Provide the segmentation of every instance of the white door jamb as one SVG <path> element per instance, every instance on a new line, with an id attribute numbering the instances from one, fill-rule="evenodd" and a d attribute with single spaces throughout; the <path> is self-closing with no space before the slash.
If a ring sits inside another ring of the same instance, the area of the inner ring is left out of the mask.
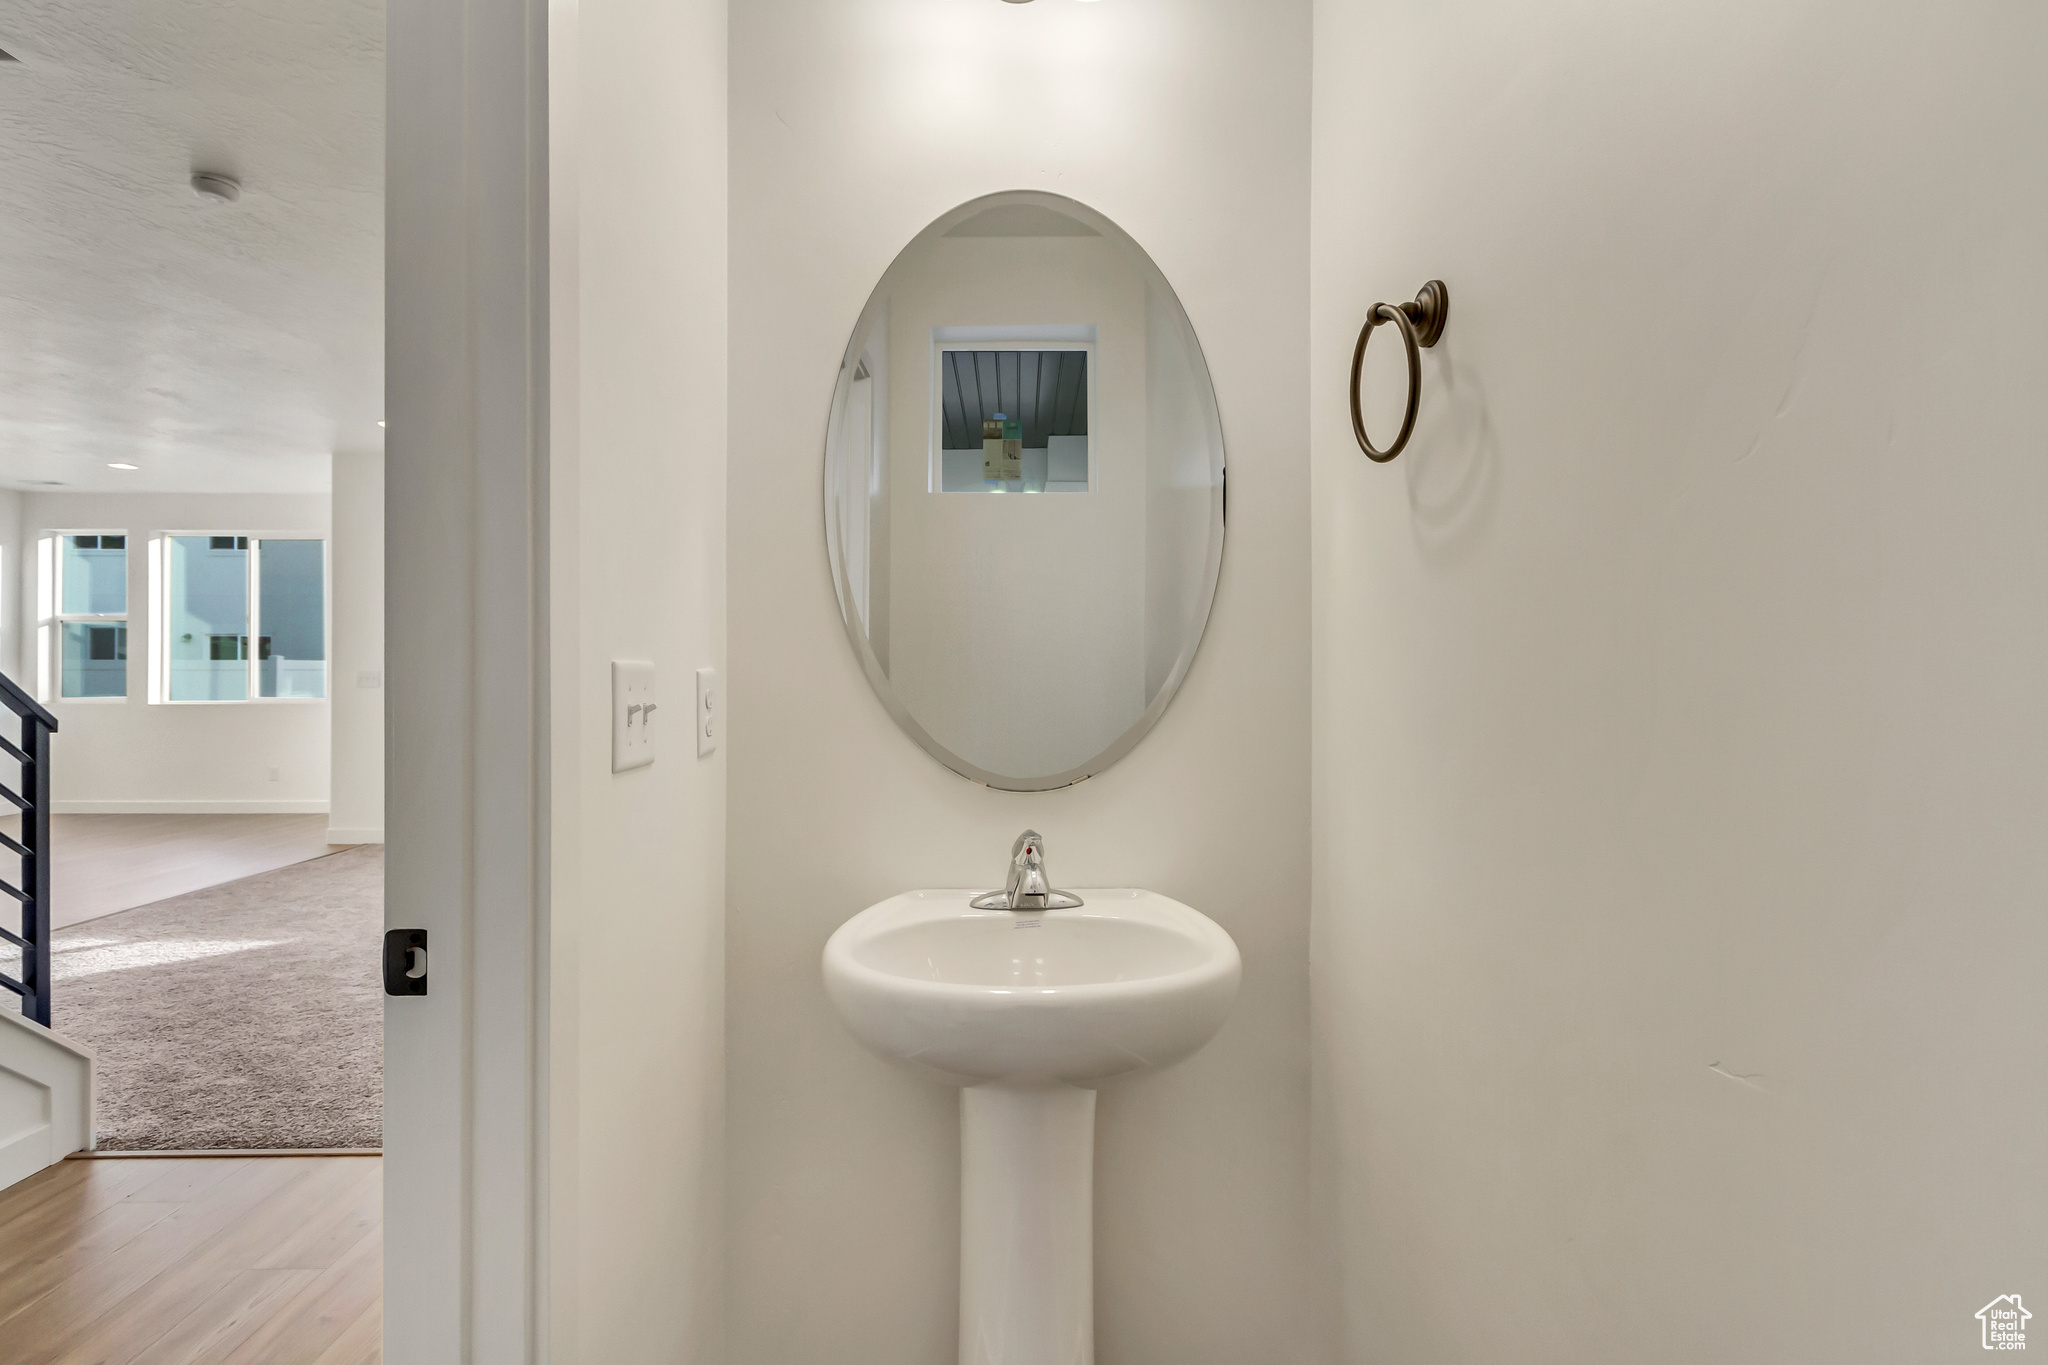
<path id="1" fill-rule="evenodd" d="M 547 17 L 545 0 L 391 0 L 387 24 L 386 392 L 387 926 L 430 932 L 428 995 L 386 998 L 384 1359 L 390 1365 L 527 1365 L 544 1359 L 547 760 Z"/>

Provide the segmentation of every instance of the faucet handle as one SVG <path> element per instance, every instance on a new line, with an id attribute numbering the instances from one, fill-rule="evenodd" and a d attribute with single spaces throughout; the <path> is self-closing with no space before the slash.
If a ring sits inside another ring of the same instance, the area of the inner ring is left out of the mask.
<path id="1" fill-rule="evenodd" d="M 1084 904 L 1081 898 L 1052 888 L 1044 863 L 1044 841 L 1036 831 L 1027 829 L 1015 841 L 1005 887 L 1002 892 L 992 892 L 973 899 L 971 906 L 978 909 L 1003 909 L 1017 911 L 1074 908 Z"/>
<path id="2" fill-rule="evenodd" d="M 1044 898 L 1051 890 L 1044 864 L 1042 840 L 1028 830 L 1018 841 L 1006 889 L 1013 907 L 1021 903 L 1028 897 Z"/>

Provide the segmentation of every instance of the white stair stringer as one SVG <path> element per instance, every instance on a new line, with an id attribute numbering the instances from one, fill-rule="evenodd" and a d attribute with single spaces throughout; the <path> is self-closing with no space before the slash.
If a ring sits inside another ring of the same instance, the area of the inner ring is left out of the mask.
<path id="1" fill-rule="evenodd" d="M 94 1050 L 45 1028 L 15 1012 L 0 1010 L 0 1188 L 8 1187 L 78 1150 L 90 1150 L 94 1144 Z"/>

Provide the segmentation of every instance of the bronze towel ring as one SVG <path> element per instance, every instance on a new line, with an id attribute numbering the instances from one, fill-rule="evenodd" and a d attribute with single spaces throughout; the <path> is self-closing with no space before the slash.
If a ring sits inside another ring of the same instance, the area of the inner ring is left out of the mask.
<path id="1" fill-rule="evenodd" d="M 1377 303 L 1370 310 L 1356 342 L 1350 375 L 1350 408 L 1355 439 L 1368 458 L 1376 462 L 1388 462 L 1400 454 L 1411 437 L 1419 406 L 1421 375 L 1418 347 L 1433 347 L 1443 332 L 1448 308 L 1447 286 L 1440 280 L 1427 281 L 1412 302 L 1399 304 Z M 1408 383 L 1405 416 L 1395 441 L 1384 452 L 1373 446 L 1366 432 L 1360 404 L 1360 381 L 1363 361 L 1369 339 L 1376 326 L 1389 322 L 1396 324 L 1402 336 L 1407 361 Z"/>

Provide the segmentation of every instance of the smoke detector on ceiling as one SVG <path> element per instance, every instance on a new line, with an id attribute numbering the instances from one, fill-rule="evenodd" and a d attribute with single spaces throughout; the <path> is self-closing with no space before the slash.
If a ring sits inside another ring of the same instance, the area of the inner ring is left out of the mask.
<path id="1" fill-rule="evenodd" d="M 190 183 L 194 192 L 202 198 L 225 202 L 233 202 L 241 196 L 241 186 L 237 180 L 227 175 L 198 171 L 191 176 Z"/>

